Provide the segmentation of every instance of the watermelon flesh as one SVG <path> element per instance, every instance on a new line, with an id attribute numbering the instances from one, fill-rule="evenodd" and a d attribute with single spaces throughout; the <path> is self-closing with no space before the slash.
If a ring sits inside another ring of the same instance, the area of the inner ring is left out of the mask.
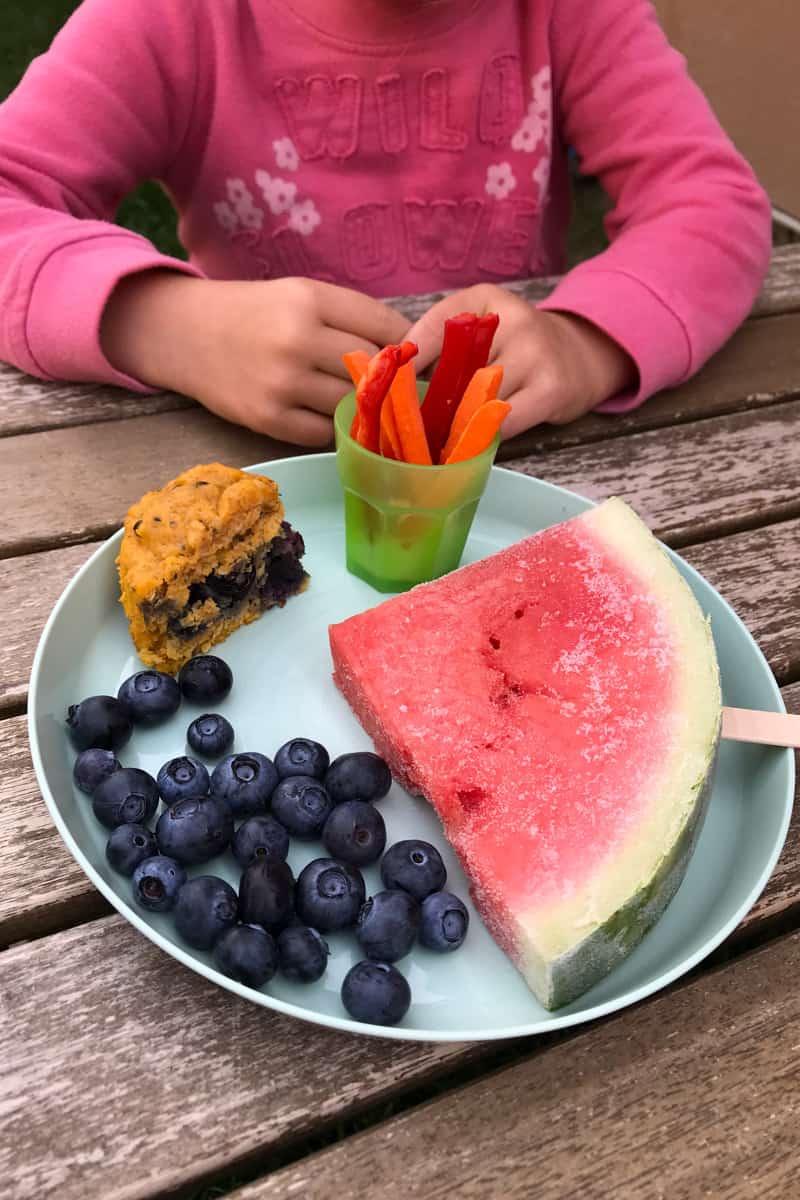
<path id="1" fill-rule="evenodd" d="M 714 766 L 722 710 L 717 663 L 709 627 L 686 583 L 647 528 L 622 501 L 614 500 L 330 628 L 335 681 L 401 784 L 433 805 L 469 879 L 475 905 L 496 940 L 513 960 L 545 1008 L 556 1008 L 575 999 L 630 952 L 663 911 L 680 882 L 700 826 Z"/>

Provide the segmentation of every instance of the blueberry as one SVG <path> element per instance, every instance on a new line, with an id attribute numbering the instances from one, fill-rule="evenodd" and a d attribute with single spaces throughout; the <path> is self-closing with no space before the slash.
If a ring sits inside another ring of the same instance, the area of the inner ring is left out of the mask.
<path id="1" fill-rule="evenodd" d="M 80 752 L 76 758 L 73 768 L 73 779 L 77 787 L 87 795 L 92 795 L 97 786 L 116 771 L 121 770 L 121 764 L 112 750 L 92 748 Z"/>
<path id="2" fill-rule="evenodd" d="M 190 724 L 187 731 L 187 741 L 193 750 L 208 757 L 214 757 L 225 754 L 230 748 L 234 739 L 234 731 L 227 719 L 218 714 L 203 714 Z"/>
<path id="3" fill-rule="evenodd" d="M 443 953 L 451 952 L 459 948 L 464 942 L 469 924 L 469 913 L 462 901 L 452 893 L 437 891 L 426 897 L 422 903 L 419 936 L 420 942 L 429 949 Z"/>
<path id="4" fill-rule="evenodd" d="M 271 760 L 262 754 L 253 752 L 235 754 L 225 758 L 214 768 L 210 783 L 211 793 L 225 800 L 236 817 L 244 817 L 266 809 L 269 798 L 278 781 L 278 774 Z"/>
<path id="5" fill-rule="evenodd" d="M 225 802 L 210 796 L 187 797 L 177 801 L 162 813 L 157 823 L 156 834 L 161 852 L 170 856 L 185 864 L 196 864 L 205 862 L 223 852 L 230 843 L 234 829 L 233 816 Z"/>
<path id="6" fill-rule="evenodd" d="M 381 863 L 381 877 L 386 888 L 400 888 L 408 892 L 420 902 L 431 893 L 442 889 L 446 880 L 446 870 L 438 850 L 426 841 L 411 839 L 395 843 L 385 854 Z"/>
<path id="7" fill-rule="evenodd" d="M 141 862 L 158 854 L 158 848 L 155 836 L 150 829 L 143 825 L 130 823 L 117 826 L 112 832 L 106 846 L 106 857 L 113 870 L 130 877 Z"/>
<path id="8" fill-rule="evenodd" d="M 285 977 L 295 982 L 316 982 L 325 972 L 330 951 L 327 943 L 315 928 L 300 924 L 287 926 L 278 936 L 277 943 L 280 970 Z"/>
<path id="9" fill-rule="evenodd" d="M 92 748 L 111 750 L 118 750 L 130 739 L 133 726 L 126 709 L 115 697 L 104 695 L 97 695 L 85 699 L 75 705 L 69 706 L 66 720 L 71 740 L 76 749 L 80 751 Z"/>
<path id="10" fill-rule="evenodd" d="M 356 936 L 367 958 L 382 962 L 394 962 L 408 954 L 415 940 L 420 920 L 420 909 L 416 899 L 398 888 L 377 893 L 364 904 L 359 912 L 356 929 Z"/>
<path id="11" fill-rule="evenodd" d="M 297 912 L 301 920 L 323 932 L 338 930 L 354 924 L 366 894 L 364 879 L 357 868 L 326 858 L 319 858 L 308 863 L 297 880 L 295 901 Z"/>
<path id="12" fill-rule="evenodd" d="M 211 875 L 202 875 L 188 880 L 180 889 L 174 912 L 176 930 L 187 943 L 196 949 L 209 950 L 224 931 L 237 923 L 238 901 L 235 890 L 222 879 Z"/>
<path id="13" fill-rule="evenodd" d="M 250 817 L 241 824 L 234 835 L 232 843 L 233 854 L 240 866 L 244 869 L 257 859 L 280 861 L 286 860 L 290 843 L 289 834 L 282 824 L 268 812 Z"/>
<path id="14" fill-rule="evenodd" d="M 303 738 L 296 738 L 285 743 L 279 748 L 274 757 L 275 766 L 281 778 L 299 775 L 322 780 L 329 765 L 329 755 L 327 750 L 318 742 Z"/>
<path id="15" fill-rule="evenodd" d="M 297 775 L 288 777 L 280 781 L 272 793 L 271 802 L 272 812 L 290 833 L 298 837 L 314 837 L 320 833 L 333 807 L 333 803 L 323 785 L 314 778 Z"/>
<path id="16" fill-rule="evenodd" d="M 158 805 L 158 790 L 155 780 L 146 772 L 137 768 L 121 768 L 98 785 L 92 796 L 92 804 L 96 818 L 109 829 L 128 823 L 145 824 L 154 814 Z"/>
<path id="17" fill-rule="evenodd" d="M 386 795 L 391 787 L 391 774 L 385 761 L 376 754 L 369 752 L 357 752 L 340 756 L 333 761 L 327 771 L 324 780 L 325 786 L 335 804 L 350 800 L 376 801 Z"/>
<path id="18" fill-rule="evenodd" d="M 246 923 L 258 924 L 269 930 L 277 930 L 283 927 L 293 914 L 295 883 L 293 873 L 286 862 L 258 859 L 245 869 L 240 880 L 239 897 L 241 919 Z"/>
<path id="19" fill-rule="evenodd" d="M 144 670 L 134 674 L 124 681 L 118 691 L 118 699 L 135 725 L 154 726 L 166 720 L 176 712 L 180 704 L 181 694 L 177 683 L 173 677 L 155 670 Z"/>
<path id="20" fill-rule="evenodd" d="M 178 677 L 178 683 L 181 691 L 186 699 L 194 703 L 205 705 L 218 703 L 228 695 L 233 685 L 233 675 L 228 665 L 219 657 L 211 655 L 200 655 L 192 658 L 181 668 Z"/>
<path id="21" fill-rule="evenodd" d="M 253 988 L 260 988 L 274 976 L 278 963 L 278 952 L 273 937 L 260 926 L 244 924 L 227 928 L 215 942 L 213 954 L 216 965 L 222 973 Z"/>
<path id="22" fill-rule="evenodd" d="M 157 854 L 140 862 L 133 872 L 132 882 L 134 899 L 142 907 L 150 911 L 163 912 L 173 909 L 186 880 L 186 874 L 182 866 L 172 858 Z"/>
<path id="23" fill-rule="evenodd" d="M 322 840 L 330 855 L 344 862 L 360 867 L 376 861 L 384 851 L 386 840 L 386 828 L 382 815 L 371 803 L 364 801 L 346 801 L 332 809 L 323 829 Z"/>
<path id="24" fill-rule="evenodd" d="M 411 995 L 409 984 L 403 975 L 392 965 L 365 960 L 356 964 L 349 970 L 342 983 L 341 998 L 346 1011 L 357 1021 L 383 1025 L 395 1025 L 404 1017 L 410 1007 Z"/>
<path id="25" fill-rule="evenodd" d="M 168 806 L 180 799 L 188 797 L 197 797 L 208 793 L 210 782 L 209 773 L 204 764 L 189 756 L 180 756 L 170 760 L 161 767 L 157 776 L 157 783 L 161 797 Z"/>

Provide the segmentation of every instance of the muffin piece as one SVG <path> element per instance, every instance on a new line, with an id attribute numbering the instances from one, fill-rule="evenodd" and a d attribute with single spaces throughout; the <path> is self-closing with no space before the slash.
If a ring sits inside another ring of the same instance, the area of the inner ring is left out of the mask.
<path id="1" fill-rule="evenodd" d="M 301 535 L 286 522 L 277 484 L 270 479 L 216 463 L 193 467 L 157 491 L 148 492 L 127 514 L 118 564 L 122 603 L 139 657 L 146 665 L 174 674 L 192 655 L 209 650 L 241 625 L 257 619 L 268 607 L 283 606 L 288 597 L 306 588 L 309 579 L 300 561 L 305 549 Z"/>

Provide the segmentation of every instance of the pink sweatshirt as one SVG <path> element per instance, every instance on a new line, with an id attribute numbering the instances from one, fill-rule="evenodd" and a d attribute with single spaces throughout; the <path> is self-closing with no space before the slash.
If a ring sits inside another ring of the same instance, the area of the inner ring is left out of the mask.
<path id="1" fill-rule="evenodd" d="M 568 273 L 543 307 L 571 312 L 595 322 L 629 351 L 639 368 L 639 390 L 604 405 L 618 412 L 695 372 L 748 314 L 770 254 L 770 204 L 659 29 L 647 0 L 322 0 L 86 0 L 0 110 L 0 357 L 40 377 L 106 381 L 148 389 L 111 368 L 98 343 L 103 305 L 122 276 L 159 265 L 214 278 L 258 279 L 304 274 L 386 297 L 560 271 L 570 211 L 565 147 L 577 148 L 585 172 L 599 176 L 615 205 L 607 225 L 612 247 Z M 162 256 L 146 239 L 111 223 L 120 198 L 147 177 L 160 180 L 179 211 L 179 231 L 191 264 Z"/>

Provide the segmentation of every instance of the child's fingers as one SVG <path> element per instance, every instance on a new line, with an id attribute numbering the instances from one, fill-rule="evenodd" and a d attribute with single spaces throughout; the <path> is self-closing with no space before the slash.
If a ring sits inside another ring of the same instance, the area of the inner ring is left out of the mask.
<path id="1" fill-rule="evenodd" d="M 278 424 L 272 432 L 274 436 L 297 445 L 320 448 L 330 445 L 333 441 L 333 426 L 330 418 L 304 408 L 292 408 L 284 411 Z"/>
<path id="2" fill-rule="evenodd" d="M 444 324 L 446 320 L 464 312 L 474 312 L 481 316 L 483 310 L 477 288 L 472 288 L 455 292 L 435 304 L 415 323 L 406 331 L 405 339 L 415 342 L 419 347 L 415 362 L 417 373 L 421 372 L 439 357 L 442 347 Z"/>
<path id="3" fill-rule="evenodd" d="M 343 396 L 354 387 L 348 376 L 341 378 L 319 371 L 315 371 L 304 377 L 302 387 L 296 392 L 296 404 L 327 417 L 331 417 Z"/>
<path id="4" fill-rule="evenodd" d="M 319 372 L 346 381 L 350 378 L 343 359 L 343 354 L 358 350 L 364 351 L 371 359 L 378 351 L 379 346 L 360 337 L 350 335 L 326 326 L 320 330 L 313 346 L 311 356 L 313 367 Z"/>
<path id="5" fill-rule="evenodd" d="M 324 324 L 355 339 L 359 338 L 378 347 L 403 341 L 410 324 L 407 318 L 381 301 L 357 291 L 325 283 L 318 282 L 316 286 L 318 290 L 319 315 Z"/>

